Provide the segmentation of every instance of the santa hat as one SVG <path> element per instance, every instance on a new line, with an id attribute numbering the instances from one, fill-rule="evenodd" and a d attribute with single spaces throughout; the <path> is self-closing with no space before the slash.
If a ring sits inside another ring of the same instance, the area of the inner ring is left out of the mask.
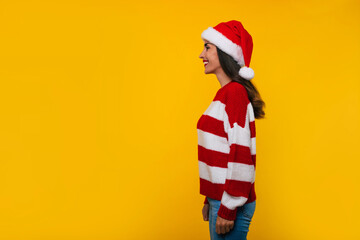
<path id="1" fill-rule="evenodd" d="M 210 27 L 202 32 L 201 38 L 209 41 L 215 45 L 224 52 L 233 57 L 240 66 L 239 75 L 243 78 L 247 80 L 251 80 L 254 76 L 254 71 L 249 67 L 253 48 L 253 43 L 251 35 L 245 30 L 241 22 L 234 20 L 226 22 L 222 22 L 214 27 Z"/>

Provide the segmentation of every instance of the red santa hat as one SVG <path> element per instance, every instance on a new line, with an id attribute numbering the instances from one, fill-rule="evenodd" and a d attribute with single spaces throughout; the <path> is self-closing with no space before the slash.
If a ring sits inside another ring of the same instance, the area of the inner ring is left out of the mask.
<path id="1" fill-rule="evenodd" d="M 222 22 L 214 27 L 210 27 L 202 32 L 201 38 L 209 41 L 215 45 L 224 52 L 228 54 L 235 59 L 240 66 L 239 75 L 243 78 L 247 80 L 251 80 L 254 76 L 254 71 L 249 67 L 253 48 L 253 43 L 251 35 L 246 31 L 241 22 L 234 20 L 226 22 Z"/>

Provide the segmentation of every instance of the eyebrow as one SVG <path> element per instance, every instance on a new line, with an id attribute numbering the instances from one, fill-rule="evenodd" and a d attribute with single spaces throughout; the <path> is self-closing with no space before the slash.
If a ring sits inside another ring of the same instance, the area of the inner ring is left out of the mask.
<path id="1" fill-rule="evenodd" d="M 204 45 L 206 48 L 208 44 L 211 44 L 209 43 L 205 43 Z"/>

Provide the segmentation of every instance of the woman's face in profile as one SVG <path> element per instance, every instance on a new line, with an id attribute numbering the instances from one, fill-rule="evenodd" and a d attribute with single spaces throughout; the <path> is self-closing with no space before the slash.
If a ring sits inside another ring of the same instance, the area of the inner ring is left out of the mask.
<path id="1" fill-rule="evenodd" d="M 205 70 L 205 74 L 215 73 L 215 75 L 220 68 L 221 70 L 221 66 L 218 58 L 216 46 L 208 41 L 209 40 L 204 40 L 204 48 L 199 57 L 199 58 L 203 59 Z"/>

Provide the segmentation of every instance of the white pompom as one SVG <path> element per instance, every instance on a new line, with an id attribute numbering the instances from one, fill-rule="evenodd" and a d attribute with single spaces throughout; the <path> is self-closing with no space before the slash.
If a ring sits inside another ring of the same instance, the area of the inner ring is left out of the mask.
<path id="1" fill-rule="evenodd" d="M 254 79 L 254 73 L 253 69 L 252 69 L 248 67 L 245 66 L 241 67 L 239 71 L 239 75 L 243 78 L 250 81 L 253 77 Z"/>

